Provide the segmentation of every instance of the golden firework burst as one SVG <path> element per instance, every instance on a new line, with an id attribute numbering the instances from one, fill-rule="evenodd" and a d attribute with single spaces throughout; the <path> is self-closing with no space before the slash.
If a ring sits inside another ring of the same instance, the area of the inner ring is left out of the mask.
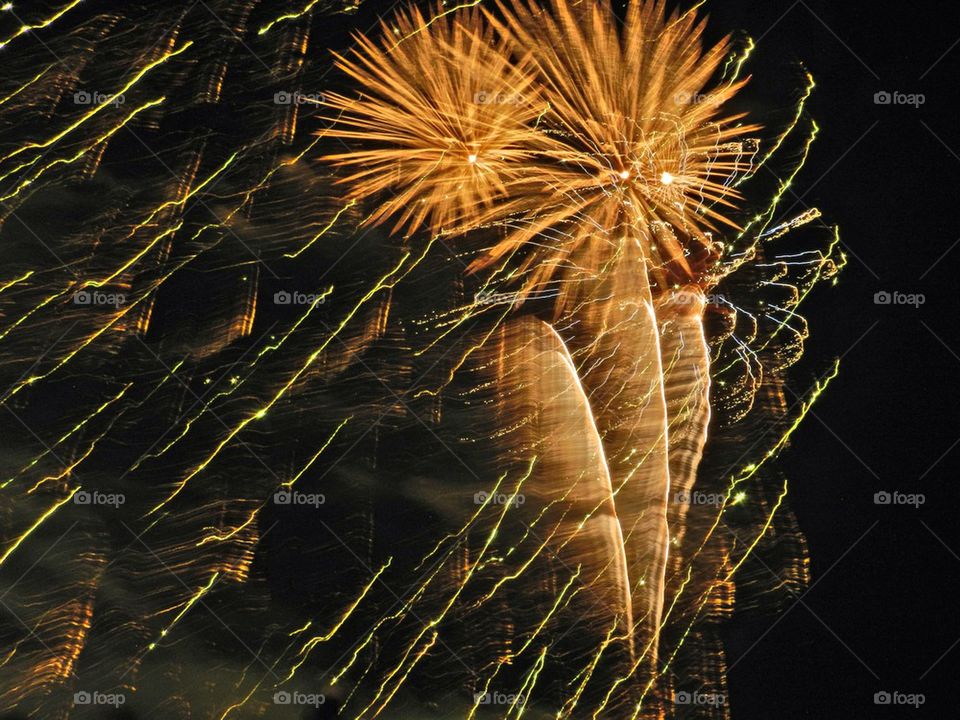
<path id="1" fill-rule="evenodd" d="M 485 12 L 487 18 L 514 50 L 529 49 L 550 110 L 542 125 L 554 142 L 540 158 L 540 208 L 472 266 L 480 269 L 548 230 L 560 245 L 532 255 L 525 264 L 535 265 L 527 287 L 547 281 L 568 258 L 600 244 L 615 247 L 626 238 L 642 243 L 652 275 L 687 282 L 696 278 L 696 267 L 714 254 L 711 233 L 720 224 L 735 226 L 721 210 L 739 197 L 731 183 L 750 166 L 756 143 L 742 138 L 758 126 L 738 124 L 743 115 L 720 117 L 722 107 L 746 82 L 727 83 L 703 92 L 730 49 L 727 38 L 705 52 L 701 43 L 704 24 L 693 12 L 667 15 L 663 2 L 631 2 L 622 24 L 606 0 L 572 4 L 567 0 L 551 0 L 547 9 L 517 1 L 498 4 L 499 13 Z"/>
<path id="2" fill-rule="evenodd" d="M 336 94 L 327 98 L 327 106 L 339 113 L 328 133 L 351 147 L 327 159 L 353 171 L 339 181 L 350 186 L 350 198 L 379 200 L 367 223 L 396 219 L 393 232 L 429 228 L 433 233 L 456 234 L 497 222 L 502 237 L 469 267 L 475 272 L 526 246 L 532 248 L 519 267 L 528 274 L 521 296 L 551 280 L 563 266 L 598 270 L 612 255 L 597 249 L 618 248 L 625 240 L 640 244 L 654 285 L 695 282 L 717 252 L 712 233 L 721 225 L 737 227 L 725 215 L 739 196 L 732 184 L 751 164 L 757 143 L 743 138 L 758 127 L 741 123 L 742 115 L 722 115 L 722 108 L 746 81 L 724 83 L 703 91 L 730 50 L 727 38 L 705 51 L 702 42 L 704 23 L 692 12 L 668 15 L 662 1 L 631 2 L 621 23 L 606 0 L 549 0 L 544 7 L 521 0 L 499 0 L 496 10 L 471 8 L 442 13 L 428 23 L 416 8 L 400 13 L 378 43 L 359 35 L 352 60 L 338 56 L 338 66 L 360 86 L 357 98 Z"/>
<path id="3" fill-rule="evenodd" d="M 519 198 L 511 197 L 507 186 L 529 163 L 546 138 L 535 129 L 535 119 L 544 109 L 534 85 L 537 78 L 528 54 L 514 55 L 477 9 L 440 14 L 429 23 L 416 7 L 397 14 L 391 25 L 381 23 L 382 36 L 378 43 L 359 34 L 350 58 L 337 55 L 337 66 L 358 84 L 361 93 L 356 98 L 334 93 L 325 98 L 326 106 L 337 113 L 327 134 L 351 144 L 347 152 L 330 155 L 326 159 L 353 171 L 339 181 L 350 186 L 350 199 L 375 198 L 381 203 L 366 221 L 375 225 L 394 217 L 393 231 L 411 233 L 424 226 L 437 233 L 473 228 L 495 208 L 498 215 L 513 208 Z"/>

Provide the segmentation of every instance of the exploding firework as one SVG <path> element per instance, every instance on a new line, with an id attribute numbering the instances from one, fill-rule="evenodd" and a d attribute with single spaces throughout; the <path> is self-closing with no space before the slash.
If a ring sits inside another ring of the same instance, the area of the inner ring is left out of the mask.
<path id="1" fill-rule="evenodd" d="M 338 181 L 349 186 L 352 199 L 378 197 L 383 203 L 367 219 L 374 224 L 396 215 L 395 230 L 415 231 L 425 225 L 436 233 L 477 225 L 491 208 L 500 214 L 517 200 L 506 189 L 543 143 L 533 124 L 540 112 L 531 63 L 523 58 L 512 58 L 505 39 L 493 37 L 493 29 L 476 9 L 441 17 L 429 25 L 418 9 L 398 14 L 392 27 L 382 22 L 382 39 L 378 42 L 359 35 L 351 59 L 338 56 L 338 66 L 363 89 L 361 96 L 353 98 L 336 93 L 329 94 L 325 104 L 336 113 L 333 128 L 322 133 L 351 142 L 362 141 L 363 147 L 327 158 L 353 171 Z"/>
<path id="2" fill-rule="evenodd" d="M 805 551 L 773 461 L 833 375 L 787 413 L 784 370 L 799 357 L 808 330 L 796 307 L 843 262 L 832 231 L 825 252 L 773 247 L 818 217 L 818 211 L 775 221 L 779 199 L 799 168 L 779 156 L 805 157 L 803 102 L 761 155 L 757 127 L 726 107 L 743 85 L 734 42 L 703 50 L 703 20 L 656 2 L 630 2 L 621 20 L 603 0 L 529 0 L 403 10 L 335 56 L 339 90 L 330 93 L 326 50 L 314 52 L 334 10 L 351 10 L 351 0 L 272 3 L 172 0 L 161 7 L 37 3 L 0 42 L 6 47 L 0 146 L 0 365 L 3 369 L 0 497 L 0 710 L 37 717 L 96 717 L 120 702 L 131 716 L 200 720 L 301 717 L 307 704 L 341 718 L 662 718 L 686 711 L 670 706 L 678 690 L 724 696 L 726 667 L 719 629 L 732 611 L 774 608 L 806 581 Z"/>

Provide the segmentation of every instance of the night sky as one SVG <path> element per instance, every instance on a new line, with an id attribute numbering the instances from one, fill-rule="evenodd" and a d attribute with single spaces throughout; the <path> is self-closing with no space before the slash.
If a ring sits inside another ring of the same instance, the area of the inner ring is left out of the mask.
<path id="1" fill-rule="evenodd" d="M 790 481 L 789 502 L 809 545 L 811 587 L 786 603 L 784 613 L 737 610 L 724 629 L 733 720 L 812 718 L 944 718 L 957 716 L 955 682 L 960 666 L 960 624 L 954 592 L 960 585 L 960 543 L 956 487 L 960 458 L 960 299 L 960 231 L 953 220 L 960 197 L 960 129 L 956 117 L 960 53 L 960 14 L 945 2 L 879 3 L 848 0 L 707 0 L 709 40 L 728 32 L 757 41 L 746 69 L 753 79 L 736 103 L 756 121 L 775 125 L 789 116 L 810 72 L 817 84 L 806 110 L 821 129 L 803 168 L 780 205 L 780 222 L 817 207 L 826 226 L 837 225 L 848 262 L 835 285 L 821 283 L 801 308 L 811 330 L 803 359 L 789 370 L 788 403 L 800 403 L 840 358 L 840 371 L 776 463 Z M 351 30 L 370 28 L 393 2 L 367 0 L 357 14 L 329 19 L 314 46 L 347 47 Z M 876 693 L 924 694 L 922 707 L 876 705 Z M 921 498 L 919 505 L 879 503 L 885 494 Z M 228 131 L 243 118 L 229 117 L 223 128 Z"/>
<path id="2" fill-rule="evenodd" d="M 960 137 L 955 117 L 960 50 L 956 12 L 945 2 L 883 3 L 808 1 L 749 2 L 726 0 L 709 4 L 713 28 L 742 28 L 759 41 L 751 66 L 761 98 L 799 81 L 799 63 L 810 70 L 818 83 L 808 107 L 822 130 L 793 189 L 797 207 L 818 206 L 829 223 L 838 223 L 850 260 L 835 288 L 818 290 L 805 309 L 812 330 L 804 360 L 792 369 L 795 391 L 811 386 L 827 358 L 842 356 L 840 375 L 799 430 L 781 462 L 791 480 L 791 505 L 809 542 L 813 587 L 775 624 L 766 621 L 734 623 L 729 635 L 731 699 L 737 718 L 952 717 L 956 712 L 954 684 L 960 662 L 960 624 L 953 600 L 960 574 L 956 503 L 960 343 L 956 319 L 960 233 L 953 221 L 960 170 Z M 927 701 L 921 709 L 874 706 L 874 692 L 924 693 Z M 875 505 L 875 492 L 924 493 L 922 507 Z M 925 295 L 922 306 L 874 304 L 874 294 L 883 291 Z M 874 94 L 882 91 L 925 95 L 922 106 L 874 104 Z"/>

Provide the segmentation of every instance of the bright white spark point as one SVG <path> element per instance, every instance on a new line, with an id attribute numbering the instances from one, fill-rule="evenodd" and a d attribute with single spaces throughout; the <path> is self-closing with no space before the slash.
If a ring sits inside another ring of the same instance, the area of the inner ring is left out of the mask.
<path id="1" fill-rule="evenodd" d="M 629 178 L 630 174 L 629 170 L 624 170 L 619 173 L 619 177 L 625 180 Z"/>
<path id="2" fill-rule="evenodd" d="M 664 172 L 661 176 L 661 181 L 664 185 L 668 185 L 674 182 L 674 176 L 668 172 Z"/>
<path id="3" fill-rule="evenodd" d="M 477 155 L 475 154 L 470 154 L 468 157 L 468 162 L 472 164 L 476 163 L 477 161 Z"/>
<path id="4" fill-rule="evenodd" d="M 11 11 L 14 7 L 12 2 L 7 2 L 0 6 L 0 10 L 5 11 Z"/>

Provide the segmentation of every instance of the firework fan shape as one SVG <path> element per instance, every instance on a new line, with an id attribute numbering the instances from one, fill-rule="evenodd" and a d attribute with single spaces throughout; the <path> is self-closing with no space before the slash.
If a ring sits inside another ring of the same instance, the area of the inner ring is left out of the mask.
<path id="1" fill-rule="evenodd" d="M 426 225 L 435 233 L 476 226 L 493 208 L 498 216 L 517 202 L 506 188 L 545 142 L 532 125 L 542 110 L 538 105 L 533 68 L 529 58 L 512 58 L 506 38 L 494 38 L 493 29 L 475 8 L 456 15 L 441 15 L 430 25 L 417 8 L 398 13 L 392 27 L 381 23 L 382 39 L 378 43 L 359 34 L 351 58 L 338 56 L 338 66 L 364 90 L 358 98 L 331 92 L 324 103 L 335 112 L 333 129 L 322 133 L 364 146 L 327 158 L 353 171 L 339 181 L 349 186 L 351 200 L 379 196 L 383 204 L 366 219 L 373 225 L 395 217 L 394 231 L 413 232 Z"/>
<path id="2" fill-rule="evenodd" d="M 0 245 L 6 249 L 0 288 L 0 355 L 7 371 L 0 494 L 0 714 L 44 718 L 103 718 L 109 697 L 123 715 L 191 720 L 312 717 L 373 718 L 727 718 L 725 624 L 732 613 L 784 609 L 809 581 L 803 537 L 786 504 L 786 482 L 773 462 L 828 381 L 788 409 L 785 371 L 801 355 L 808 328 L 796 309 L 813 286 L 843 265 L 837 234 L 826 252 L 794 247 L 774 251 L 772 241 L 820 216 L 817 209 L 772 225 L 791 175 L 757 173 L 774 156 L 797 173 L 813 137 L 795 153 L 804 105 L 759 159 L 754 124 L 728 107 L 744 83 L 732 42 L 706 47 L 697 10 L 671 13 L 663 0 L 474 0 L 399 11 L 334 59 L 343 76 L 340 92 L 326 92 L 330 13 L 356 10 L 357 0 L 286 3 L 222 0 L 105 6 L 74 1 L 38 7 L 15 36 L 2 98 Z M 334 173 L 309 167 L 321 155 Z"/>
<path id="3" fill-rule="evenodd" d="M 341 113 L 328 133 L 356 145 L 352 151 L 328 156 L 330 161 L 359 170 L 342 179 L 354 199 L 379 198 L 385 202 L 368 218 L 371 223 L 398 216 L 395 229 L 414 230 L 425 224 L 435 233 L 462 231 L 500 220 L 506 237 L 470 267 L 478 271 L 546 233 L 552 239 L 526 262 L 539 265 L 528 278 L 527 290 L 549 280 L 564 262 L 587 246 L 643 238 L 648 264 L 662 283 L 694 281 L 718 253 L 711 234 L 718 226 L 737 227 L 724 213 L 740 197 L 733 184 L 751 165 L 756 143 L 742 138 L 759 126 L 739 124 L 743 115 L 720 116 L 723 106 L 747 80 L 702 91 L 730 50 L 726 40 L 706 51 L 700 50 L 704 23 L 692 12 L 667 17 L 663 2 L 630 3 L 622 30 L 608 3 L 594 2 L 572 7 L 566 0 L 556 0 L 548 11 L 533 4 L 498 5 L 499 12 L 469 10 L 427 24 L 416 9 L 399 15 L 393 32 L 385 25 L 382 46 L 360 36 L 354 60 L 339 59 L 339 66 L 363 88 L 359 98 L 331 95 L 328 105 Z"/>

